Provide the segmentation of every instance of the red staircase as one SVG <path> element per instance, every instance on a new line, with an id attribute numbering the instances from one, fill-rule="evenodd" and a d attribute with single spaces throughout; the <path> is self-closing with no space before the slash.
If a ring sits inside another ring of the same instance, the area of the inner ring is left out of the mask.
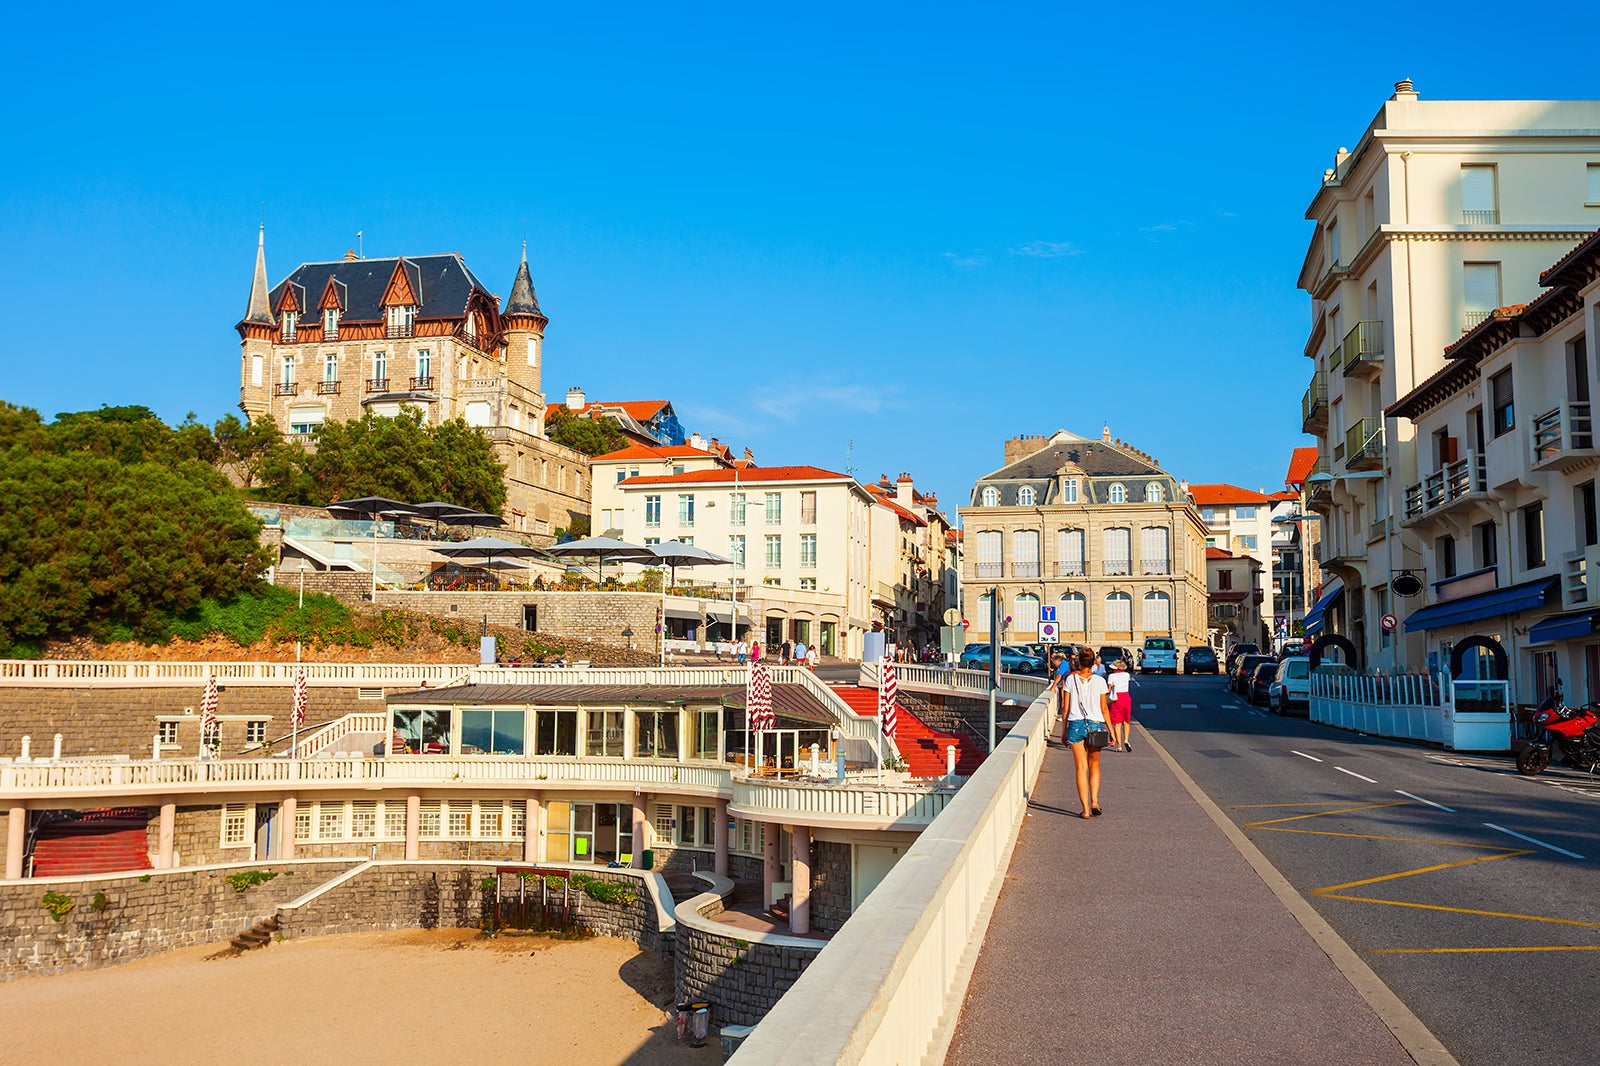
<path id="1" fill-rule="evenodd" d="M 968 736 L 935 731 L 902 703 L 897 718 L 896 745 L 905 759 L 912 776 L 920 778 L 945 777 L 947 765 L 947 747 L 953 743 L 957 748 L 956 773 L 963 776 L 971 775 L 983 762 L 986 754 L 974 739 Z M 876 718 L 878 694 L 877 689 L 855 686 L 830 686 L 857 714 Z"/>
<path id="2" fill-rule="evenodd" d="M 148 814 L 143 808 L 119 808 L 82 811 L 75 818 L 46 824 L 39 831 L 33 850 L 33 877 L 70 876 L 151 869 L 146 833 Z"/>

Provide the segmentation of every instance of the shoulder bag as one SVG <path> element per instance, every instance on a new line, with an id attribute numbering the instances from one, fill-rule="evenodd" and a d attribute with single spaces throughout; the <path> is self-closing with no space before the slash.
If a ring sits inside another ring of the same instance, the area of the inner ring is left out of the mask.
<path id="1" fill-rule="evenodd" d="M 1086 750 L 1098 751 L 1110 745 L 1110 733 L 1106 722 L 1094 720 L 1091 716 L 1091 709 L 1084 692 L 1085 684 L 1082 678 L 1074 677 L 1074 690 L 1075 696 L 1089 726 L 1084 742 Z"/>

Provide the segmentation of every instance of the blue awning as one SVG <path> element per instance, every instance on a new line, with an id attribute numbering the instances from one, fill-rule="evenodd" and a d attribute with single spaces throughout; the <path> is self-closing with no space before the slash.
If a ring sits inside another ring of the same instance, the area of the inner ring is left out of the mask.
<path id="1" fill-rule="evenodd" d="M 1558 578 L 1546 578 L 1535 581 L 1481 593 L 1427 606 L 1414 611 L 1405 619 L 1405 631 L 1430 630 L 1491 618 L 1502 617 L 1546 606 L 1550 595 L 1558 583 Z"/>
<path id="2" fill-rule="evenodd" d="M 1303 621 L 1303 632 L 1305 636 L 1314 636 L 1323 628 L 1325 612 L 1337 602 L 1341 601 L 1344 594 L 1344 588 L 1341 584 L 1326 592 L 1307 613 Z"/>
<path id="3" fill-rule="evenodd" d="M 1595 632 L 1595 622 L 1600 619 L 1600 610 L 1590 610 L 1551 617 L 1537 623 L 1530 628 L 1528 636 L 1528 644 L 1540 644 L 1569 639 L 1588 637 Z"/>

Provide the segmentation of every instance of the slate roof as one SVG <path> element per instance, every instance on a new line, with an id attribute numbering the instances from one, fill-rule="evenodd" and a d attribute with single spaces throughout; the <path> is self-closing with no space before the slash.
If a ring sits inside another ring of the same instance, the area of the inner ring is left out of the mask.
<path id="1" fill-rule="evenodd" d="M 293 284 L 304 318 L 316 318 L 318 305 L 331 278 L 341 287 L 344 307 L 340 317 L 342 322 L 380 322 L 385 316 L 380 302 L 400 256 L 303 264 L 271 290 L 271 307 L 278 308 L 284 287 Z M 419 319 L 461 318 L 466 314 L 468 299 L 474 289 L 489 292 L 456 254 L 403 257 L 414 290 L 422 302 L 416 314 Z"/>
<path id="2" fill-rule="evenodd" d="M 745 690 L 743 685 L 680 685 L 670 686 L 604 685 L 469 684 L 440 687 L 393 694 L 386 699 L 389 704 L 457 705 L 462 704 L 489 705 L 525 704 L 543 706 L 642 704 L 661 705 L 714 702 L 729 708 L 744 710 Z M 833 713 L 801 685 L 773 684 L 773 709 L 779 716 L 817 725 L 833 725 Z"/>
<path id="3" fill-rule="evenodd" d="M 503 315 L 522 314 L 545 318 L 541 312 L 533 285 L 524 247 L 521 259 L 510 294 L 504 306 Z"/>
<path id="4" fill-rule="evenodd" d="M 1067 440 L 1047 447 L 1010 465 L 984 476 L 980 481 L 1006 479 L 1051 478 L 1063 471 L 1076 472 L 1091 477 L 1171 476 L 1157 466 L 1139 459 L 1114 446 L 1096 441 Z"/>

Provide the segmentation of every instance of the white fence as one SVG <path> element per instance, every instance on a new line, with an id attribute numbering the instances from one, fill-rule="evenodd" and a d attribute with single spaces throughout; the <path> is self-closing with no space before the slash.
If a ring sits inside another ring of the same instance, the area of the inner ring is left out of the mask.
<path id="1" fill-rule="evenodd" d="M 730 813 L 741 816 L 770 817 L 776 812 L 791 815 L 806 825 L 820 825 L 835 821 L 851 824 L 866 822 L 882 823 L 881 828 L 913 828 L 928 825 L 941 813 L 956 794 L 955 790 L 908 786 L 858 787 L 858 783 L 836 784 L 781 783 L 734 779 Z"/>
<path id="2" fill-rule="evenodd" d="M 941 1059 L 958 1016 L 971 963 L 981 942 L 1043 758 L 1053 715 L 1052 700 L 1037 699 L 995 750 L 745 1041 L 731 1061 L 736 1063 L 829 1066 L 839 1063 L 905 1064 Z"/>
<path id="3" fill-rule="evenodd" d="M 468 668 L 460 664 L 370 664 L 226 662 L 0 660 L 0 687 L 60 687 L 103 686 L 142 687 L 203 687 L 208 677 L 215 676 L 220 685 L 292 686 L 298 673 L 303 670 L 311 687 L 415 687 L 424 682 L 435 685 L 460 679 Z"/>
<path id="4" fill-rule="evenodd" d="M 1312 721 L 1377 736 L 1427 741 L 1455 750 L 1502 752 L 1510 748 L 1511 724 L 1509 683 L 1502 681 L 1454 680 L 1447 674 L 1360 674 L 1338 669 L 1319 669 L 1312 674 L 1309 716 Z"/>
<path id="5" fill-rule="evenodd" d="M 935 689 L 969 693 L 986 699 L 990 690 L 989 671 L 953 668 L 941 665 L 897 663 L 895 667 L 897 684 L 916 689 Z M 1000 696 L 1005 697 L 1021 697 L 1032 701 L 1048 688 L 1048 680 L 1037 676 L 1002 673 L 1000 677 Z M 860 672 L 860 683 L 869 687 L 878 687 L 881 675 L 881 663 L 862 662 Z"/>

